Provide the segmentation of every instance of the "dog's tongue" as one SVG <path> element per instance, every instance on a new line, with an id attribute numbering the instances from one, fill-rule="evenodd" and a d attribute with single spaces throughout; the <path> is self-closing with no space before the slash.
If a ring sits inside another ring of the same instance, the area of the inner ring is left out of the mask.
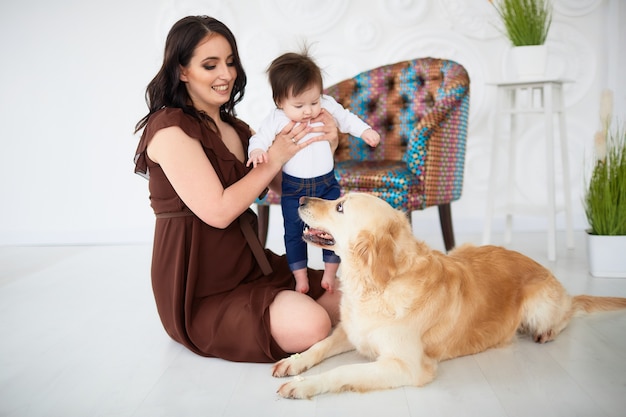
<path id="1" fill-rule="evenodd" d="M 335 244 L 334 237 L 330 234 L 322 230 L 313 228 L 305 225 L 303 232 L 303 239 L 314 244 L 325 246 L 331 246 Z"/>

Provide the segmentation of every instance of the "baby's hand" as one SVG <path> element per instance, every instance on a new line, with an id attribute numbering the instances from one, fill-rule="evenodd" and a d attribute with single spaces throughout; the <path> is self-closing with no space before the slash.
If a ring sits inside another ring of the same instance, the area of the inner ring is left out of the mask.
<path id="1" fill-rule="evenodd" d="M 255 149 L 250 152 L 250 155 L 247 163 L 246 166 L 250 166 L 252 163 L 255 168 L 259 164 L 263 163 L 267 163 L 269 160 L 267 152 L 264 151 L 260 149 Z"/>
<path id="2" fill-rule="evenodd" d="M 376 147 L 380 142 L 380 135 L 374 130 L 370 128 L 364 131 L 361 137 L 368 145 L 372 147 Z"/>

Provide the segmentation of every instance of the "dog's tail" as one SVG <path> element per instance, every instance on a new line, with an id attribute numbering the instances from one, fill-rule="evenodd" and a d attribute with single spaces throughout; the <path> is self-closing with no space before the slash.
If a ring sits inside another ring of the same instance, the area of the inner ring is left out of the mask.
<path id="1" fill-rule="evenodd" d="M 606 297 L 583 295 L 579 295 L 572 298 L 572 310 L 574 313 L 579 312 L 594 313 L 592 312 L 610 311 L 626 309 L 626 298 L 616 297 Z"/>

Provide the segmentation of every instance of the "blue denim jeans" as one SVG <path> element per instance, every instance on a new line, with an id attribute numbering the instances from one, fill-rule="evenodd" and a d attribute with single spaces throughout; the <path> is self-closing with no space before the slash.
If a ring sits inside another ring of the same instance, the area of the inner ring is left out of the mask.
<path id="1" fill-rule="evenodd" d="M 315 178 L 298 178 L 282 173 L 282 185 L 281 204 L 284 221 L 285 234 L 284 239 L 288 263 L 292 271 L 306 268 L 308 259 L 307 252 L 307 244 L 303 241 L 302 236 L 304 225 L 298 214 L 299 200 L 301 196 L 317 197 L 332 200 L 340 198 L 340 188 L 333 171 L 329 173 Z M 340 258 L 332 251 L 323 249 L 323 262 L 328 263 L 340 263 Z"/>

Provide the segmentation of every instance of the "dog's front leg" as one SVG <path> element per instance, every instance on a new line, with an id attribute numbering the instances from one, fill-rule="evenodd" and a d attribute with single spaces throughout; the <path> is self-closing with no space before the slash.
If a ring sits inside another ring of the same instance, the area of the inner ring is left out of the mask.
<path id="1" fill-rule="evenodd" d="M 295 354 L 274 364 L 272 370 L 273 377 L 281 377 L 298 375 L 327 358 L 355 349 L 349 340 L 340 322 L 331 334 L 326 338 L 315 344 L 311 348 L 300 354 Z"/>
<path id="2" fill-rule="evenodd" d="M 404 361 L 398 358 L 386 357 L 388 358 L 379 358 L 376 362 L 357 364 L 345 365 L 320 374 L 303 377 L 297 377 L 293 380 L 282 385 L 278 391 L 279 395 L 285 398 L 296 399 L 307 399 L 317 395 L 330 392 L 335 393 L 347 391 L 362 392 L 395 388 L 403 386 L 423 386 L 434 378 L 436 363 L 428 358 L 423 358 L 423 365 L 414 369 L 416 364 Z"/>

